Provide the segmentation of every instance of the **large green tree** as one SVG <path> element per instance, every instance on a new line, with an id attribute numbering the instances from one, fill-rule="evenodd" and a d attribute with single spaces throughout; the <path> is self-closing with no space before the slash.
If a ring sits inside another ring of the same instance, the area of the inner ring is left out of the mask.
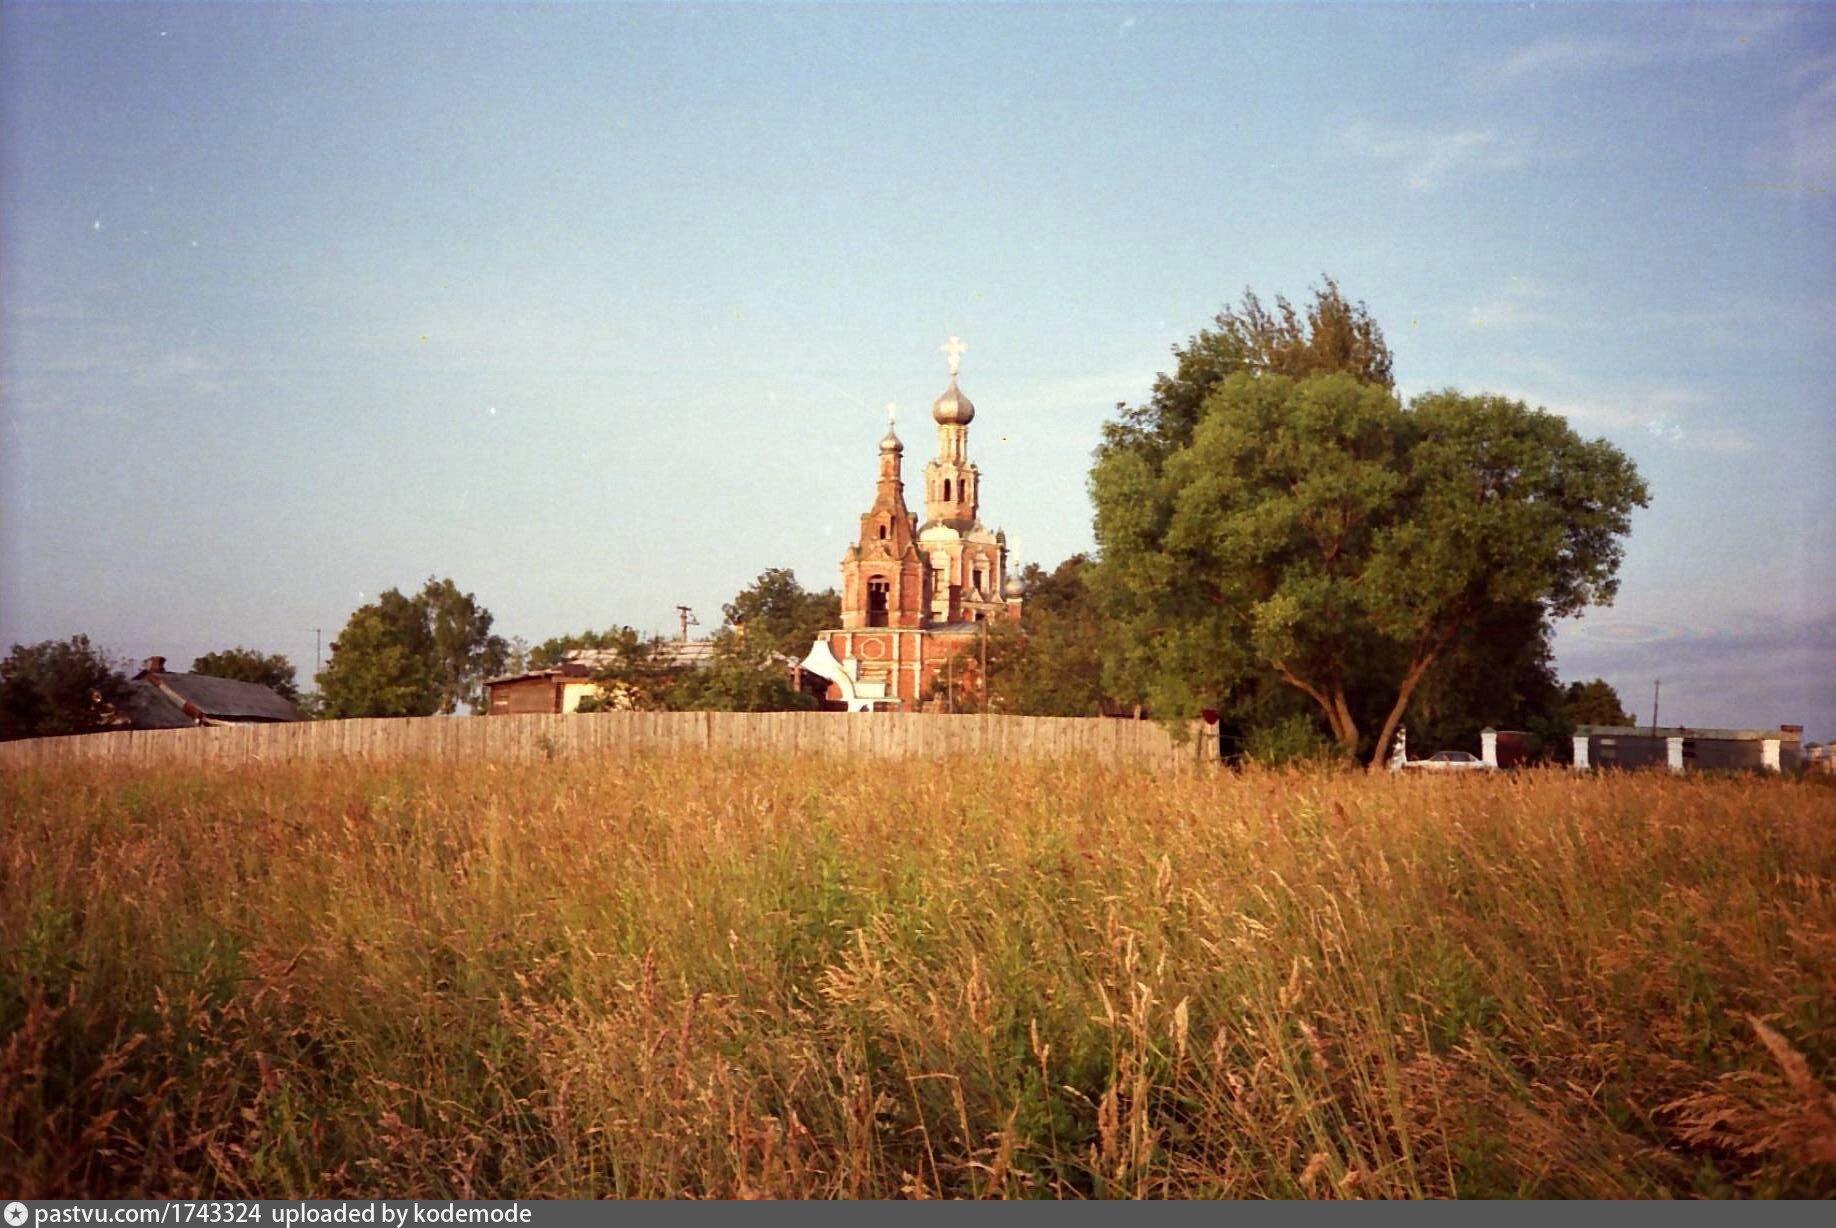
<path id="1" fill-rule="evenodd" d="M 483 680 L 503 671 L 510 650 L 506 639 L 492 633 L 493 615 L 470 593 L 461 592 L 450 578 L 436 581 L 430 577 L 418 598 L 425 610 L 437 666 L 438 712 L 452 714 L 463 703 L 475 714 L 484 711 Z"/>
<path id="2" fill-rule="evenodd" d="M 504 639 L 491 633 L 492 615 L 469 593 L 461 593 L 451 580 L 430 580 L 412 598 L 393 588 L 354 612 L 334 643 L 329 663 L 317 676 L 325 717 L 430 715 L 455 712 L 462 702 L 475 713 L 483 708 L 482 680 L 502 670 L 508 650 Z"/>
<path id="3" fill-rule="evenodd" d="M 107 727 L 110 714 L 127 701 L 128 685 L 124 671 L 80 633 L 65 641 L 45 641 L 31 645 L 14 644 L 0 666 L 0 740 L 97 732 Z"/>
<path id="4" fill-rule="evenodd" d="M 840 598 L 832 588 L 816 592 L 805 590 L 789 568 L 769 568 L 722 609 L 726 622 L 737 629 L 743 627 L 746 639 L 800 661 L 809 651 L 819 631 L 840 625 Z"/>
<path id="5" fill-rule="evenodd" d="M 278 654 L 264 654 L 252 649 L 239 646 L 202 655 L 193 660 L 190 673 L 250 682 L 270 688 L 290 702 L 298 703 L 300 699 L 295 669 L 286 656 Z"/>
<path id="6" fill-rule="evenodd" d="M 1165 711 L 1190 711 L 1205 699 L 1237 692 L 1259 672 L 1272 675 L 1313 700 L 1337 744 L 1349 755 L 1367 748 L 1377 761 L 1425 675 L 1477 624 L 1500 609 L 1534 604 L 1545 617 L 1561 617 L 1612 597 L 1630 512 L 1648 496 L 1629 460 L 1605 442 L 1582 440 L 1558 417 L 1503 398 L 1438 392 L 1402 407 L 1382 383 L 1343 373 L 1291 377 L 1260 371 L 1230 375 L 1210 390 L 1187 440 L 1145 449 L 1116 436 L 1100 452 L 1091 480 L 1102 563 L 1098 579 L 1127 632 L 1119 669 Z M 1375 693 L 1378 728 L 1370 740 L 1352 700 L 1360 686 Z"/>
<path id="7" fill-rule="evenodd" d="M 1378 734 L 1375 756 L 1380 758 L 1417 685 L 1462 633 L 1478 625 L 1492 612 L 1534 603 L 1552 620 L 1576 615 L 1592 604 L 1611 604 L 1633 509 L 1648 505 L 1649 491 L 1630 459 L 1607 441 L 1582 439 L 1561 417 L 1507 398 L 1445 390 L 1413 399 L 1401 442 L 1404 496 L 1385 518 L 1366 573 L 1365 603 L 1378 630 L 1408 654 L 1397 697 Z"/>
<path id="8" fill-rule="evenodd" d="M 1086 556 L 1077 553 L 1049 572 L 1032 563 L 1018 572 L 1026 593 L 1021 621 L 998 620 L 988 627 L 989 705 L 993 710 L 1020 715 L 1083 716 L 1100 714 L 1108 697 L 1103 688 L 1103 644 L 1105 621 L 1085 577 L 1092 564 Z"/>

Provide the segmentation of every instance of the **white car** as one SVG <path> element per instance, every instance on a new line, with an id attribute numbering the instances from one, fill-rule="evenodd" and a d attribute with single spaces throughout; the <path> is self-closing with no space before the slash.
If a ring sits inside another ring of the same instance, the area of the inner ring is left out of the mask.
<path id="1" fill-rule="evenodd" d="M 1418 769 L 1432 771 L 1453 771 L 1492 770 L 1491 766 L 1473 754 L 1463 751 L 1440 751 L 1425 759 L 1408 761 L 1405 766 L 1410 769 Z"/>

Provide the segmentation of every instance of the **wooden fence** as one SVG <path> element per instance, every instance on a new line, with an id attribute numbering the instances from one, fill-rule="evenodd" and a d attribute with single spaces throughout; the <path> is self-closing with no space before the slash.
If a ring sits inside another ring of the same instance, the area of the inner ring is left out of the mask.
<path id="1" fill-rule="evenodd" d="M 358 719 L 103 733 L 0 742 L 0 769 L 76 762 L 237 764 L 305 759 L 389 760 L 403 758 L 537 762 L 555 758 L 650 752 L 761 750 L 798 753 L 848 754 L 883 758 L 984 754 L 1007 759 L 1071 758 L 1176 771 L 1198 763 L 1212 743 L 1203 737 L 1181 740 L 1157 722 L 1090 718 L 860 713 L 610 712 L 590 714 Z"/>

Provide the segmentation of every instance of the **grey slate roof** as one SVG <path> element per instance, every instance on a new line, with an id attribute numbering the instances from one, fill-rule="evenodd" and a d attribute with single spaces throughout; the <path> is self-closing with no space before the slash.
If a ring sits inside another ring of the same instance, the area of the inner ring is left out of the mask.
<path id="1" fill-rule="evenodd" d="M 689 641 L 664 641 L 657 644 L 654 661 L 659 670 L 676 671 L 705 668 L 714 661 L 716 642 L 712 639 Z M 616 662 L 617 654 L 609 650 L 578 649 L 567 652 L 567 663 L 584 666 L 589 670 L 598 670 Z M 783 654 L 773 653 L 769 656 L 789 668 L 799 663 Z"/>
<path id="2" fill-rule="evenodd" d="M 231 721 L 297 721 L 301 717 L 293 705 L 269 688 L 257 684 L 205 675 L 167 672 L 156 676 L 164 687 L 194 705 L 209 718 Z M 160 692 L 144 673 L 135 679 L 138 684 L 152 690 L 183 718 L 183 709 L 173 703 L 171 696 Z M 191 724 L 190 720 L 182 719 L 181 724 Z"/>
<path id="3" fill-rule="evenodd" d="M 128 683 L 128 697 L 119 709 L 134 729 L 154 729 L 192 727 L 197 722 L 187 715 L 164 693 L 149 682 L 137 679 Z"/>

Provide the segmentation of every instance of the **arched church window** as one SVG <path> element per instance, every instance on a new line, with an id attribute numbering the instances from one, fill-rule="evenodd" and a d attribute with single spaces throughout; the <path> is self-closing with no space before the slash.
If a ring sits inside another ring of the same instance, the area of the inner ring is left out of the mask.
<path id="1" fill-rule="evenodd" d="M 885 540 L 888 535 L 887 525 L 883 523 L 878 526 L 878 539 Z"/>
<path id="2" fill-rule="evenodd" d="M 946 477 L 943 484 L 943 501 L 947 502 L 952 500 L 952 480 Z"/>
<path id="3" fill-rule="evenodd" d="M 867 587 L 868 607 L 868 626 L 887 626 L 890 584 L 885 578 L 876 576 L 869 579 Z"/>

